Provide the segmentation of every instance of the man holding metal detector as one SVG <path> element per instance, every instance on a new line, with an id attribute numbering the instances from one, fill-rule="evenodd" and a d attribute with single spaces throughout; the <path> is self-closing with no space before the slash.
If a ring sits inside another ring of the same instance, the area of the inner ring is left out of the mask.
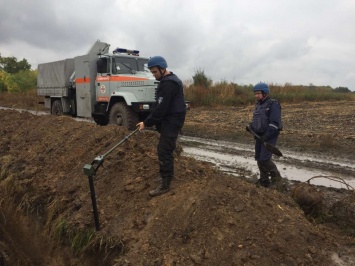
<path id="1" fill-rule="evenodd" d="M 276 185 L 280 183 L 282 179 L 276 165 L 272 160 L 272 154 L 282 156 L 282 153 L 275 147 L 279 133 L 282 129 L 281 112 L 281 107 L 278 101 L 270 98 L 269 95 L 270 90 L 268 85 L 264 83 L 258 83 L 253 88 L 254 94 L 257 102 L 254 110 L 252 122 L 246 127 L 247 131 L 253 134 L 255 138 L 255 157 L 260 173 L 260 178 L 256 184 L 265 187 L 270 187 L 270 185 Z M 271 182 L 269 178 L 269 177 L 271 177 Z"/>
<path id="2" fill-rule="evenodd" d="M 174 176 L 174 159 L 173 152 L 176 147 L 176 142 L 180 131 L 183 126 L 185 120 L 186 112 L 185 102 L 182 81 L 173 73 L 167 70 L 167 62 L 162 56 L 153 56 L 148 62 L 148 67 L 156 80 L 160 81 L 157 90 L 157 96 L 156 94 L 157 103 L 156 107 L 153 111 L 144 121 L 137 124 L 139 131 L 143 130 L 146 127 L 156 126 L 156 128 L 160 134 L 160 137 L 157 149 L 160 166 L 160 170 L 161 184 L 155 189 L 149 192 L 149 195 L 153 197 L 163 194 L 169 191 L 171 181 Z"/>

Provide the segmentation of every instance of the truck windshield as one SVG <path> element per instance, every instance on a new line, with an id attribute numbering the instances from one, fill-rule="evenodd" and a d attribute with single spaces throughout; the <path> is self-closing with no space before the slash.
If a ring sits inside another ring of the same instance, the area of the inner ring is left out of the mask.
<path id="1" fill-rule="evenodd" d="M 148 59 L 139 59 L 137 60 L 138 64 L 139 71 L 151 72 L 150 71 L 148 68 Z"/>
<path id="2" fill-rule="evenodd" d="M 112 58 L 112 73 L 115 74 L 131 74 L 136 71 L 149 71 L 147 67 L 147 65 L 148 59 L 124 58 L 126 57 L 116 57 Z"/>

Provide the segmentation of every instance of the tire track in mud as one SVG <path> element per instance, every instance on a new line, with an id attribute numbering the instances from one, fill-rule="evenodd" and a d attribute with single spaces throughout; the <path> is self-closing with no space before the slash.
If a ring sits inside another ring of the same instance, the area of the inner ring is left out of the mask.
<path id="1" fill-rule="evenodd" d="M 339 188 L 347 188 L 347 186 L 340 182 L 334 180 L 335 179 L 343 180 L 352 187 L 355 188 L 355 166 L 349 161 L 340 161 L 335 158 L 323 157 L 318 155 L 304 154 L 303 155 L 289 151 L 283 151 L 284 155 L 283 157 L 274 156 L 274 159 L 283 177 L 292 181 L 299 181 L 304 182 L 313 177 L 311 184 Z M 239 143 L 224 141 L 219 141 L 194 137 L 184 136 L 180 138 L 186 156 L 190 156 L 203 161 L 209 162 L 213 164 L 222 171 L 236 176 L 240 176 L 250 178 L 257 178 L 258 171 L 254 157 L 253 147 Z M 327 177 L 332 177 L 332 180 Z"/>

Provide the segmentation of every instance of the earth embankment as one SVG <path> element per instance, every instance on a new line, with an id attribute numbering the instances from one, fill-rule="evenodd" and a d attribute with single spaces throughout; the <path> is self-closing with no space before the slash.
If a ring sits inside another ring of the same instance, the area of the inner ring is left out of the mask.
<path id="1" fill-rule="evenodd" d="M 148 191 L 158 185 L 157 178 L 158 165 L 156 154 L 157 134 L 153 132 L 137 133 L 108 156 L 94 178 L 101 227 L 101 231 L 95 232 L 88 181 L 83 172 L 83 166 L 91 162 L 96 156 L 104 153 L 130 132 L 114 126 L 101 127 L 90 123 L 77 122 L 68 117 L 37 116 L 24 112 L 0 110 L 0 211 L 0 256 L 4 265 L 18 264 L 23 265 L 117 265 L 325 265 L 334 265 L 338 262 L 351 264 L 352 258 L 348 256 L 354 242 L 354 238 L 339 231 L 335 225 L 323 225 L 310 222 L 302 210 L 290 196 L 272 189 L 259 188 L 243 180 L 221 173 L 208 164 L 175 154 L 175 178 L 170 192 L 159 197 L 149 198 Z M 16 213 L 18 224 L 22 234 L 16 235 L 9 227 L 10 213 Z M 44 245 L 33 245 L 41 239 Z"/>

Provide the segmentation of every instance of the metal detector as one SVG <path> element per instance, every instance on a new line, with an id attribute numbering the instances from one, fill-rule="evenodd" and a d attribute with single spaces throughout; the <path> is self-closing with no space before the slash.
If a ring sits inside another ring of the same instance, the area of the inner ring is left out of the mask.
<path id="1" fill-rule="evenodd" d="M 93 179 L 99 167 L 103 165 L 104 160 L 106 156 L 112 152 L 115 149 L 126 141 L 140 129 L 138 128 L 132 132 L 128 135 L 122 140 L 114 146 L 108 151 L 104 154 L 96 157 L 95 158 L 91 164 L 88 164 L 84 165 L 83 170 L 85 175 L 88 176 L 89 183 L 93 210 L 94 219 L 95 223 L 96 231 L 99 231 L 100 229 L 99 217 L 97 208 L 95 191 Z"/>

